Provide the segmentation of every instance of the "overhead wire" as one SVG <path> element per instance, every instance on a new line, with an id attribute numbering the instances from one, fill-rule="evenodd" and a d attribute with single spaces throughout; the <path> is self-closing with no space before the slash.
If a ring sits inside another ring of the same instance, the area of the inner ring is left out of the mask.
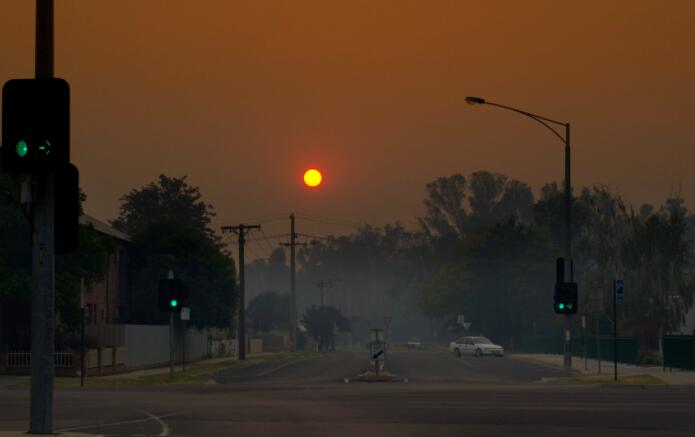
<path id="1" fill-rule="evenodd" d="M 272 246 L 268 240 L 269 240 L 269 238 L 265 233 L 262 228 L 260 230 L 261 234 L 264 239 L 261 241 L 264 241 L 268 247 L 271 255 L 276 250 Z"/>
<path id="2" fill-rule="evenodd" d="M 344 227 L 358 230 L 363 228 L 361 226 L 334 221 L 323 219 L 300 215 L 297 215 L 298 218 L 309 221 L 318 223 Z"/>

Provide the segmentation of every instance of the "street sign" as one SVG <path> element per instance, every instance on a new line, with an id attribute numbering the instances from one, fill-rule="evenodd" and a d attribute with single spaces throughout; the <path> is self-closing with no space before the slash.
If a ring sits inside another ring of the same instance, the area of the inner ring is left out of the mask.
<path id="1" fill-rule="evenodd" d="M 384 368 L 385 360 L 385 356 L 386 344 L 382 341 L 374 341 L 369 344 L 370 359 L 370 363 L 373 367 L 377 373 Z"/>
<path id="2" fill-rule="evenodd" d="M 190 319 L 190 308 L 188 307 L 182 307 L 181 310 L 180 316 L 182 321 L 189 321 Z"/>
<path id="3" fill-rule="evenodd" d="M 618 279 L 614 280 L 614 297 L 617 303 L 623 303 L 624 299 L 624 281 L 621 279 Z"/>
<path id="4" fill-rule="evenodd" d="M 383 336 L 382 334 L 384 330 L 382 329 L 377 328 L 373 328 L 371 329 L 370 330 L 370 340 L 374 342 L 382 341 L 383 340 Z"/>

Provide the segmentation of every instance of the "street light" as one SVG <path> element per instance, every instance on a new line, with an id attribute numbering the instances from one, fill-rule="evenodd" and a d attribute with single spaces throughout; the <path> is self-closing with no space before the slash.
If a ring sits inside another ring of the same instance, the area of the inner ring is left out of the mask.
<path id="1" fill-rule="evenodd" d="M 564 246 L 565 257 L 567 261 L 566 265 L 569 270 L 569 282 L 574 282 L 573 271 L 571 264 L 571 168 L 570 123 L 555 120 L 522 110 L 508 106 L 488 101 L 479 97 L 469 96 L 464 99 L 468 104 L 475 105 L 488 105 L 512 111 L 521 114 L 530 118 L 541 124 L 562 141 L 565 146 L 565 175 L 564 186 L 565 208 L 565 221 Z M 570 321 L 570 315 L 565 315 L 565 329 L 564 366 L 571 369 L 570 330 L 571 326 Z M 560 129 L 557 127 L 564 127 L 564 132 Z"/>

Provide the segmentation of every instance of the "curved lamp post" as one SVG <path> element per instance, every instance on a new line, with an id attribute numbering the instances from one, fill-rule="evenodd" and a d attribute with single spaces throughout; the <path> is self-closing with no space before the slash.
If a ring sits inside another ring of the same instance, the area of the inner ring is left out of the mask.
<path id="1" fill-rule="evenodd" d="M 562 141 L 565 146 L 565 154 L 564 201 L 565 205 L 564 210 L 565 227 L 564 238 L 564 254 L 567 261 L 565 265 L 569 266 L 568 282 L 574 282 L 571 260 L 571 205 L 572 201 L 571 194 L 571 157 L 570 134 L 570 123 L 566 122 L 562 122 L 512 107 L 488 101 L 479 97 L 467 96 L 464 101 L 472 105 L 488 105 L 512 111 L 521 114 L 534 120 L 542 125 L 550 131 L 558 138 Z M 571 368 L 570 330 L 571 329 L 570 316 L 566 314 L 565 319 L 565 332 L 564 365 L 567 368 Z M 560 129 L 557 127 L 564 127 L 564 132 Z"/>

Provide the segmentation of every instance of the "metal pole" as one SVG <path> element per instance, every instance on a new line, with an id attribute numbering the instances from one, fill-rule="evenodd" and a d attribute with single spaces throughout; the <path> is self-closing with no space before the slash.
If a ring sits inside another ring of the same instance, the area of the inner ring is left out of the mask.
<path id="1" fill-rule="evenodd" d="M 582 338 L 585 369 L 586 372 L 588 369 L 588 357 L 587 350 L 586 329 L 586 317 L 583 313 L 581 321 L 582 323 Z"/>
<path id="2" fill-rule="evenodd" d="M 80 372 L 80 386 L 84 388 L 85 370 L 85 314 L 84 307 L 81 307 L 81 344 L 80 365 L 81 369 Z"/>
<path id="3" fill-rule="evenodd" d="M 186 349 L 185 344 L 186 328 L 186 324 L 185 320 L 182 320 L 182 372 L 185 372 L 185 357 Z"/>
<path id="4" fill-rule="evenodd" d="M 244 224 L 238 226 L 239 234 L 239 275 L 240 291 L 239 298 L 238 321 L 238 332 L 239 360 L 246 360 L 246 343 L 245 320 L 245 267 L 244 251 L 245 239 Z"/>
<path id="5" fill-rule="evenodd" d="M 170 356 L 169 365 L 170 369 L 169 370 L 170 382 L 173 382 L 174 376 L 174 364 L 175 346 L 174 319 L 174 315 L 173 311 L 169 311 L 169 348 Z M 174 272 L 170 270 L 168 273 L 168 279 L 174 279 Z"/>
<path id="6" fill-rule="evenodd" d="M 296 327 L 297 323 L 296 318 L 296 245 L 295 219 L 295 215 L 293 212 L 290 216 L 291 226 L 290 245 L 291 261 L 290 259 L 291 267 L 291 284 L 290 307 L 290 327 L 289 331 L 291 343 L 291 351 L 296 351 L 297 332 Z"/>
<path id="7" fill-rule="evenodd" d="M 30 434 L 53 434 L 54 340 L 54 282 L 55 278 L 54 235 L 54 175 L 50 174 L 33 174 L 34 189 L 32 251 L 32 305 L 31 328 L 31 378 L 30 401 Z M 40 78 L 48 78 L 53 76 L 53 0 L 36 0 L 35 77 Z"/>
<path id="8" fill-rule="evenodd" d="M 615 282 L 614 280 L 613 295 L 613 325 L 614 323 L 613 330 L 613 335 L 614 357 L 614 382 L 618 380 L 617 355 L 617 309 L 615 287 Z"/>
<path id="9" fill-rule="evenodd" d="M 599 316 L 597 313 L 595 318 L 596 324 L 596 339 L 597 351 L 598 369 L 598 373 L 601 373 L 601 364 L 602 356 L 601 358 L 600 339 L 600 323 Z"/>
<path id="10" fill-rule="evenodd" d="M 574 282 L 572 255 L 571 254 L 571 205 L 572 201 L 571 196 L 571 158 L 570 135 L 570 124 L 566 122 L 565 127 L 565 182 L 564 186 L 565 202 L 565 250 L 566 266 L 569 270 L 569 274 L 564 276 L 569 278 L 569 282 Z M 571 316 L 566 313 L 564 322 L 565 334 L 564 357 L 564 367 L 568 369 L 572 369 L 571 338 Z"/>

